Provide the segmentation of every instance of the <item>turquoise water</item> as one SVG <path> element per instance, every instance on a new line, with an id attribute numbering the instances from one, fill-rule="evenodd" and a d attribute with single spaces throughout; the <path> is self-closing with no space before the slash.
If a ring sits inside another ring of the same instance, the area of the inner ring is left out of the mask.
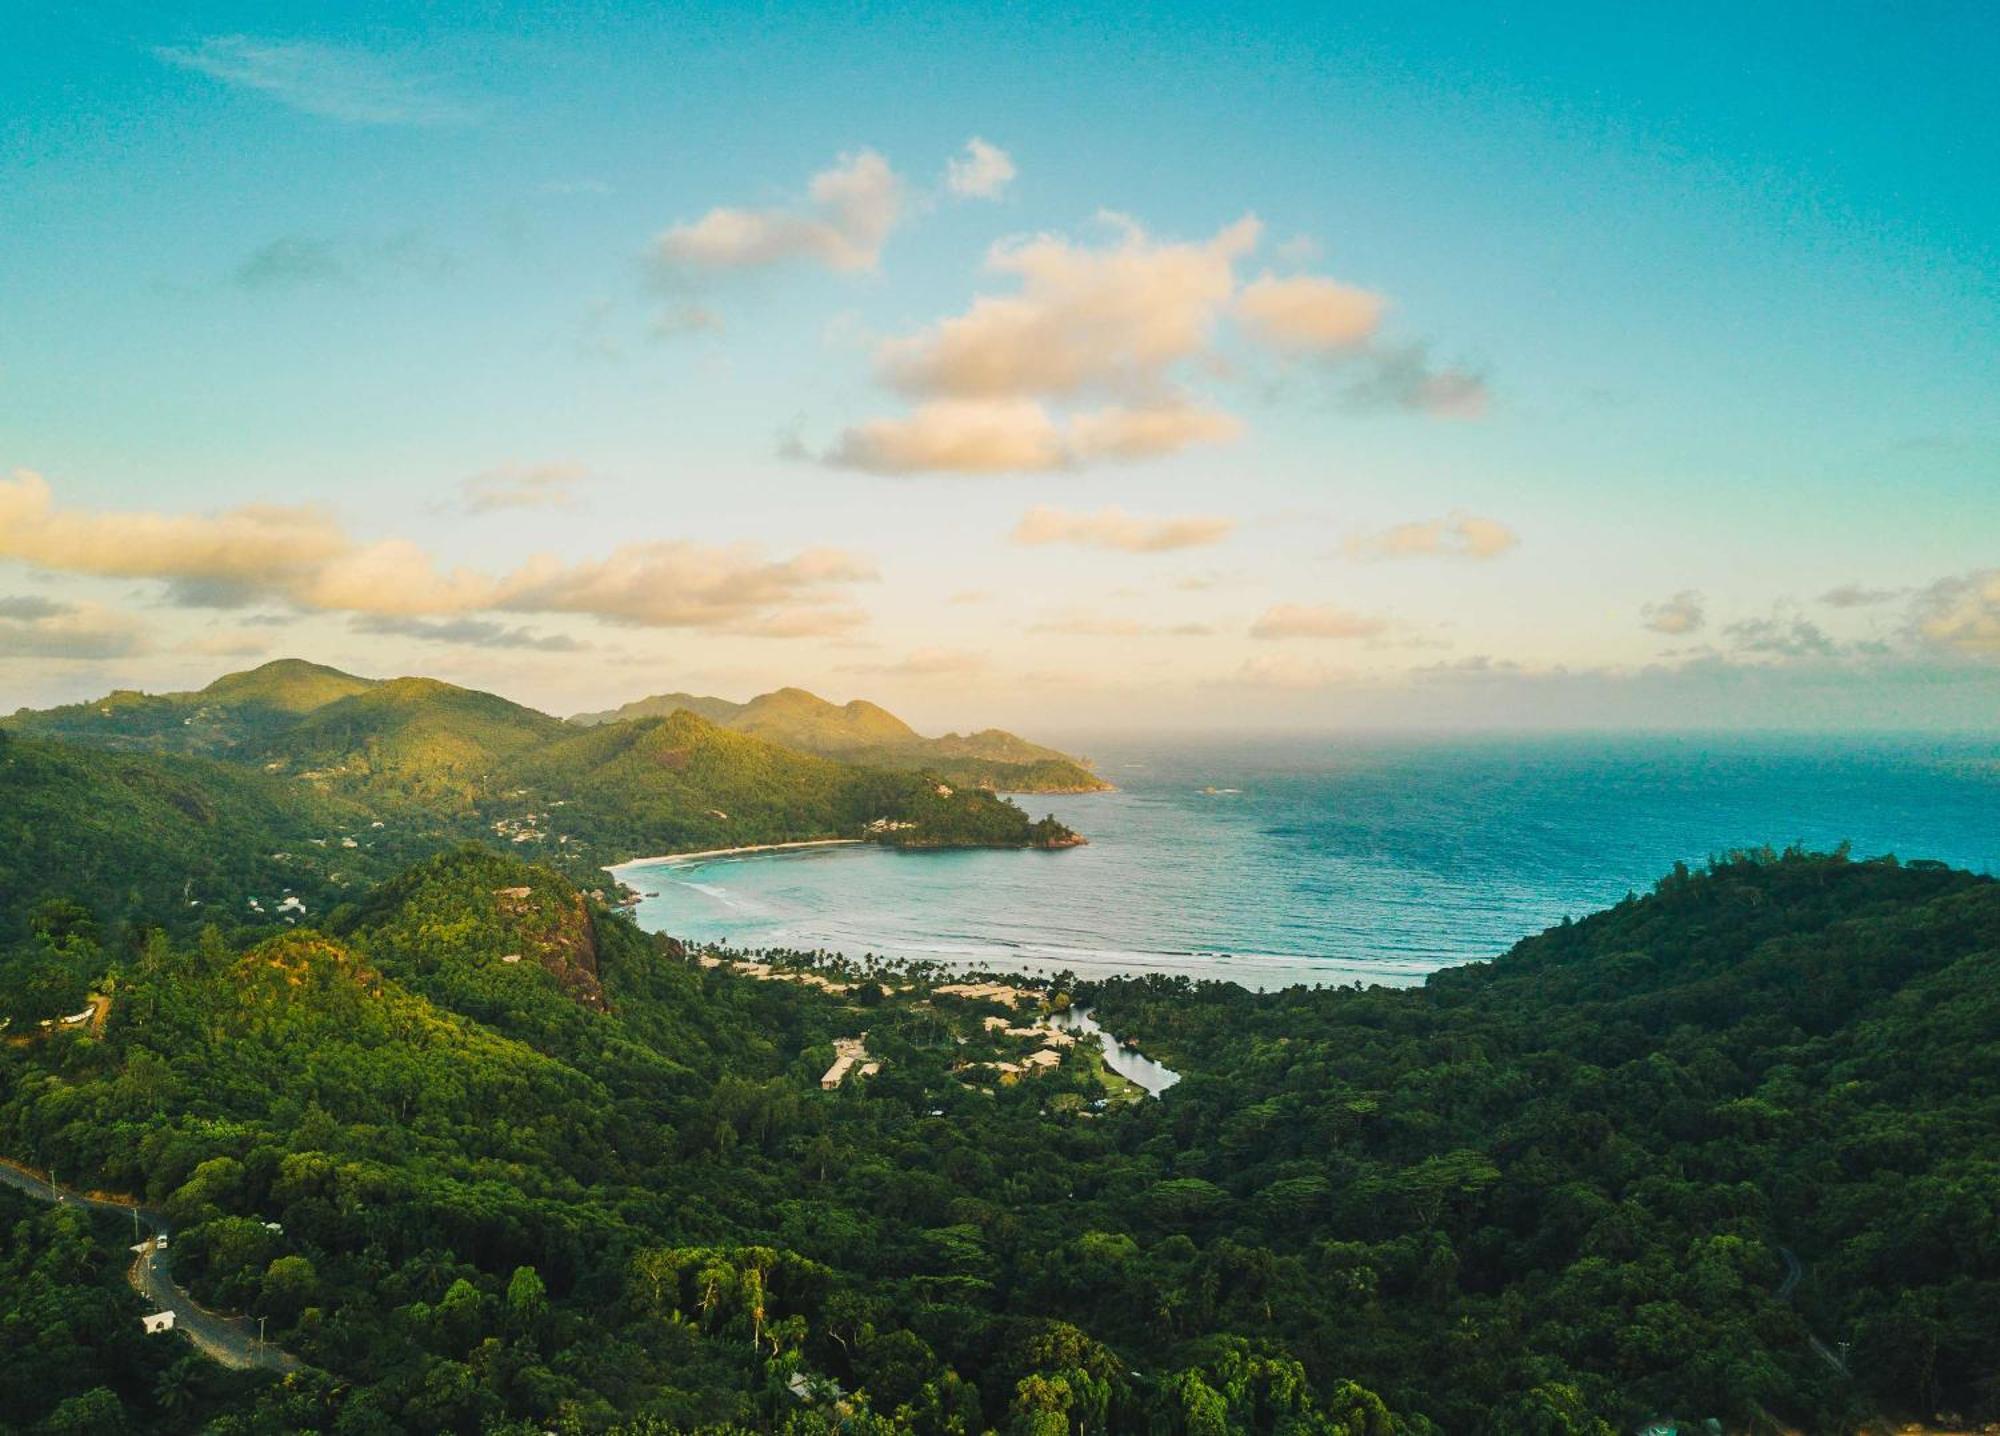
<path id="1" fill-rule="evenodd" d="M 1295 982 L 1414 981 L 1441 965 L 1498 954 L 1521 937 L 1643 889 L 1672 865 L 1747 846 L 1852 842 L 1856 854 L 1935 858 L 1988 873 L 2000 868 L 2000 740 L 1568 737 L 1527 739 L 1098 739 L 1081 745 L 1120 792 L 1020 799 L 1037 816 L 1049 810 L 1090 838 L 1090 846 L 1061 852 L 901 853 L 866 845 L 628 868 L 620 875 L 649 896 L 637 911 L 642 925 L 698 941 L 832 950 L 1088 974 L 1153 971 L 1228 978 L 1262 988 Z"/>

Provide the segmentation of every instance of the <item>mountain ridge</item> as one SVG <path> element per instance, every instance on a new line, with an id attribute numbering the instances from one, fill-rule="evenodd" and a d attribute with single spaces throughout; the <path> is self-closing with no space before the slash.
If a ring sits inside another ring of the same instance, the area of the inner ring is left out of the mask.
<path id="1" fill-rule="evenodd" d="M 949 781 L 1006 791 L 1047 793 L 1104 791 L 1113 786 L 1092 771 L 1087 761 L 995 728 L 929 738 L 881 706 L 861 698 L 839 705 L 798 687 L 787 686 L 742 702 L 680 691 L 647 696 L 614 709 L 574 714 L 566 721 L 580 728 L 687 710 L 731 729 L 811 753 L 882 766 L 931 771 Z"/>

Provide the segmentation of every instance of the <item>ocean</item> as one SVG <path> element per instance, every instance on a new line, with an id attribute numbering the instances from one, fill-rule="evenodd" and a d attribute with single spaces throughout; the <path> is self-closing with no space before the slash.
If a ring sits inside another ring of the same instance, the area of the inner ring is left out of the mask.
<path id="1" fill-rule="evenodd" d="M 828 950 L 1041 972 L 1188 974 L 1268 989 L 1296 983 L 1413 983 L 1440 966 L 1498 955 L 1523 937 L 1646 889 L 1671 866 L 1746 847 L 1851 843 L 1854 854 L 1936 859 L 1989 874 L 2000 868 L 2000 739 L 1670 736 L 1500 738 L 1098 738 L 1082 746 L 1119 792 L 1017 799 L 1036 817 L 1050 811 L 1088 837 L 1089 846 L 1063 851 L 898 852 L 869 845 L 630 866 L 618 873 L 647 896 L 636 912 L 643 927 L 707 943 Z"/>

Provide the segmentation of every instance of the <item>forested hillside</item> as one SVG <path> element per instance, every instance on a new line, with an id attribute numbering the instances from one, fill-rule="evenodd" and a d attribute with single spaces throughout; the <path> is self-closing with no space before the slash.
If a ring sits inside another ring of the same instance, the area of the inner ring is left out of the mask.
<path id="1" fill-rule="evenodd" d="M 193 1373 L 87 1314 L 119 1303 L 80 1235 L 63 1262 L 29 1259 L 32 1231 L 13 1240 L 8 1351 L 12 1429 L 108 1429 L 662 1433 L 731 1427 L 801 1432 L 1598 1433 L 1670 1416 L 1748 1430 L 1854 1431 L 1885 1413 L 2000 1419 L 2000 1150 L 2000 884 L 1927 866 L 1775 854 L 1733 859 L 1413 989 L 1246 991 L 1156 979 L 1043 990 L 1043 1007 L 1079 998 L 1185 1076 L 1162 1100 L 1139 1100 L 1081 1043 L 1036 1070 L 1034 1009 L 938 989 L 937 980 L 846 963 L 799 982 L 644 935 L 550 870 L 470 847 L 434 857 L 331 912 L 318 932 L 109 943 L 68 910 L 45 909 L 10 953 L 0 1005 L 22 1008 L 38 961 L 61 961 L 113 999 L 103 1036 L 67 1032 L 0 1047 L 0 1152 L 159 1204 L 173 1223 L 176 1271 L 207 1302 L 257 1314 L 311 1370 L 285 1379 Z M 821 1090 L 837 1041 L 862 1042 L 879 1071 Z"/>
<path id="2" fill-rule="evenodd" d="M 1084 792 L 1110 787 L 1082 761 L 998 729 L 928 739 L 876 704 L 859 699 L 838 706 L 800 688 L 785 688 L 742 702 L 676 692 L 643 698 L 609 711 L 576 715 L 568 721 L 581 727 L 691 712 L 723 727 L 801 751 L 878 767 L 927 771 L 955 784 L 1018 792 Z"/>
<path id="3" fill-rule="evenodd" d="M 925 772 L 832 761 L 721 728 L 691 713 L 582 729 L 497 696 L 427 679 L 363 680 L 313 665 L 286 661 L 223 679 L 192 695 L 115 694 L 99 703 L 16 715 L 0 727 L 1 936 L 18 934 L 39 898 L 68 897 L 111 926 L 137 921 L 181 933 L 212 922 L 227 929 L 295 923 L 417 859 L 476 836 L 518 848 L 590 887 L 604 886 L 603 868 L 640 856 L 806 839 L 861 838 L 907 847 L 1070 845 L 1070 830 L 977 788 L 956 788 Z"/>

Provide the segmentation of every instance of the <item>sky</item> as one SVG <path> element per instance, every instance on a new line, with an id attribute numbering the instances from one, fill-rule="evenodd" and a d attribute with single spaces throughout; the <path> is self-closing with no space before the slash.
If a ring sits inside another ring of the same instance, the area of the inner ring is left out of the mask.
<path id="1" fill-rule="evenodd" d="M 2000 704 L 2000 60 L 2000 13 L 1981 5 L 1455 6 L 59 6 L 19 0 L 0 12 L 0 710 L 123 689 L 176 690 L 283 655 L 376 675 L 427 673 L 564 713 L 677 689 L 741 698 L 785 684 L 882 702 L 926 728 L 1991 728 Z"/>

